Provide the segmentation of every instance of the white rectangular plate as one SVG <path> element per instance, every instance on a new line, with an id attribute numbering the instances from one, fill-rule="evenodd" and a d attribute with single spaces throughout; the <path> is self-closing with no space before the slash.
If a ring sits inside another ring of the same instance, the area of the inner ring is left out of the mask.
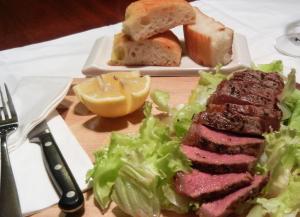
<path id="1" fill-rule="evenodd" d="M 198 75 L 199 70 L 207 71 L 213 69 L 208 67 L 203 66 L 196 63 L 188 57 L 185 53 L 185 49 L 183 49 L 183 53 L 180 66 L 176 67 L 149 66 L 136 66 L 132 67 L 122 66 L 112 66 L 107 64 L 110 59 L 113 43 L 113 36 L 106 36 L 98 39 L 96 41 L 82 70 L 83 73 L 88 76 L 92 76 L 114 71 L 127 71 L 138 70 L 143 74 L 147 74 L 153 76 L 193 76 Z M 235 32 L 233 42 L 233 57 L 232 61 L 228 64 L 222 67 L 222 71 L 229 72 L 250 66 L 251 60 L 245 36 L 244 36 Z M 181 40 L 183 45 L 185 43 Z"/>

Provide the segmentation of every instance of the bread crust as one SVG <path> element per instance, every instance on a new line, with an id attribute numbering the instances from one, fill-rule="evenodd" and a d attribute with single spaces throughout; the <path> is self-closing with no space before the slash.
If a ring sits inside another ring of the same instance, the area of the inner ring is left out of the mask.
<path id="1" fill-rule="evenodd" d="M 169 31 L 155 35 L 148 39 L 141 41 L 134 41 L 128 36 L 122 33 L 115 35 L 112 54 L 109 63 L 111 65 L 126 65 L 130 66 L 137 65 L 147 65 L 170 66 L 179 66 L 180 62 L 182 50 L 178 39 L 175 34 L 168 30 Z"/>
<path id="2" fill-rule="evenodd" d="M 231 61 L 232 57 L 233 30 L 223 25 L 223 24 L 204 14 L 197 8 L 195 8 L 196 14 L 196 23 L 192 25 L 184 25 L 184 33 L 186 49 L 188 54 L 192 60 L 201 65 L 210 67 L 214 67 L 219 64 L 226 65 Z"/>
<path id="3" fill-rule="evenodd" d="M 144 40 L 158 33 L 161 33 L 174 27 L 179 25 L 190 24 L 195 23 L 195 13 L 191 5 L 184 0 L 160 0 L 159 2 L 156 0 L 140 0 L 130 4 L 127 8 L 125 14 L 125 19 L 123 23 L 123 32 L 131 37 L 134 41 Z"/>

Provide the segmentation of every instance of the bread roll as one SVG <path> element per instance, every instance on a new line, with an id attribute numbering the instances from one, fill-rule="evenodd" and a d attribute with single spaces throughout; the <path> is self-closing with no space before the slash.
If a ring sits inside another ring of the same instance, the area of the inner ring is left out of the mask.
<path id="1" fill-rule="evenodd" d="M 205 15 L 199 9 L 195 8 L 196 14 L 196 23 L 192 25 L 184 25 L 184 32 L 185 42 L 187 53 L 191 59 L 192 59 L 197 63 L 204 66 L 215 67 L 218 63 L 223 65 L 227 64 L 231 61 L 232 57 L 233 30 L 224 26 L 222 23 L 216 21 L 212 18 Z"/>
<path id="2" fill-rule="evenodd" d="M 126 35 L 122 33 L 115 35 L 114 40 L 113 49 L 110 62 L 108 63 L 111 65 L 129 65 L 127 66 L 136 65 L 145 65 L 168 66 L 177 66 L 180 64 L 181 54 L 181 48 L 180 43 L 177 37 L 170 31 L 166 31 L 166 32 L 155 35 L 148 39 L 141 41 L 134 41 Z"/>
<path id="3" fill-rule="evenodd" d="M 123 23 L 123 32 L 131 37 L 135 41 L 143 40 L 152 36 L 158 33 L 164 32 L 176 26 L 186 24 L 191 24 L 195 22 L 195 14 L 193 9 L 191 5 L 184 0 L 140 0 L 130 4 L 126 10 L 125 16 L 125 20 Z"/>

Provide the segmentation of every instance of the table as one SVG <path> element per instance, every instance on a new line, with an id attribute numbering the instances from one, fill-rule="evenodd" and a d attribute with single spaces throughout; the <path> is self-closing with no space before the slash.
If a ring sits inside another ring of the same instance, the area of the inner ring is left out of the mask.
<path id="1" fill-rule="evenodd" d="M 34 0 L 30 0 L 22 2 L 17 0 L 6 1 L 0 0 L 0 46 L 0 50 L 47 40 L 80 31 L 116 22 L 124 13 L 120 11 L 122 7 L 118 2 L 124 2 L 129 5 L 130 0 L 89 0 L 85 1 L 89 6 L 82 6 L 81 1 L 61 0 L 62 1 L 46 0 L 39 3 Z M 277 59 L 282 59 L 287 67 L 294 67 L 299 70 L 299 59 L 282 55 L 274 49 L 274 39 L 283 33 L 286 24 L 299 18 L 299 1 L 295 0 L 282 1 L 266 0 L 241 1 L 237 0 L 228 0 L 224 1 L 214 0 L 193 1 L 193 5 L 200 7 L 204 12 L 234 29 L 236 31 L 247 36 L 250 53 L 254 63 L 265 63 Z M 15 73 L 21 75 L 58 75 L 78 77 L 82 75 L 80 71 L 86 59 L 95 40 L 104 34 L 113 34 L 121 29 L 119 24 L 85 32 L 64 38 L 39 44 L 0 52 L 0 73 Z M 101 119 L 90 114 L 78 103 L 71 91 L 62 104 L 71 106 L 67 110 L 60 110 L 62 115 L 81 144 L 92 159 L 93 152 L 107 142 L 111 130 L 126 132 L 135 131 L 142 118 L 141 111 L 117 120 Z M 171 101 L 175 104 L 184 102 L 198 79 L 192 78 L 153 78 L 153 87 L 158 87 L 170 91 L 173 97 Z M 92 198 L 88 193 L 84 195 L 87 199 L 85 212 L 80 215 L 69 215 L 72 216 L 101 216 L 101 212 L 96 207 Z M 39 213 L 32 217 L 63 216 L 56 205 Z M 102 23 L 98 20 L 91 26 L 83 22 L 93 22 L 92 17 L 111 17 L 103 19 L 109 23 Z M 75 20 L 74 16 L 77 12 L 82 19 Z M 43 24 L 42 19 L 46 17 L 49 22 Z M 169 84 L 171 82 L 176 89 L 172 89 Z M 43 38 L 42 34 L 46 34 L 49 30 L 47 37 Z M 31 15 L 31 23 L 29 18 L 24 18 Z M 300 76 L 298 72 L 297 77 L 299 82 Z M 33 2 L 39 6 L 33 7 Z M 107 9 L 109 4 L 113 9 Z M 97 3 L 100 7 L 94 7 Z M 104 216 L 112 216 L 108 213 Z"/>
<path id="2" fill-rule="evenodd" d="M 123 20 L 126 7 L 135 0 L 83 0 L 79 1 L 69 0 L 45 0 L 41 1 L 31 0 L 22 1 L 18 0 L 0 0 L 0 50 L 2 50 L 31 44 L 45 41 L 99 27 L 113 24 Z"/>
<path id="3" fill-rule="evenodd" d="M 1 37 L 0 50 L 36 43 L 60 37 L 94 28 L 112 24 L 120 21 L 124 18 L 124 13 L 126 6 L 135 0 L 108 0 L 110 1 L 100 0 L 72 1 L 73 0 L 46 0 L 42 1 L 30 0 L 26 1 L 12 0 L 8 1 L 2 0 L 0 2 L 0 33 Z"/>
<path id="4" fill-rule="evenodd" d="M 77 99 L 71 88 L 64 100 L 58 108 L 58 110 L 80 143 L 91 159 L 93 159 L 93 153 L 107 143 L 111 131 L 115 131 L 127 133 L 128 132 L 136 132 L 143 118 L 143 114 L 141 109 L 127 116 L 115 119 L 111 119 L 98 117 L 89 112 Z M 151 88 L 152 90 L 157 89 L 168 91 L 171 97 L 170 104 L 175 105 L 186 102 L 191 91 L 197 84 L 198 77 L 152 77 Z M 83 213 L 65 215 L 64 213 L 61 213 L 57 205 L 54 206 L 39 213 L 32 215 L 32 217 L 53 217 L 57 216 L 61 217 L 65 216 L 74 217 L 80 216 L 87 217 L 92 217 L 101 216 L 110 217 L 114 216 L 123 217 L 127 216 L 113 206 L 112 206 L 110 211 L 109 211 L 103 215 L 100 210 L 96 205 L 91 190 L 84 194 L 86 202 L 85 203 L 85 209 Z M 166 213 L 164 216 L 176 217 L 174 214 Z M 81 79 L 77 79 L 73 82 L 75 84 L 83 80 Z M 155 114 L 159 112 L 154 110 Z"/>

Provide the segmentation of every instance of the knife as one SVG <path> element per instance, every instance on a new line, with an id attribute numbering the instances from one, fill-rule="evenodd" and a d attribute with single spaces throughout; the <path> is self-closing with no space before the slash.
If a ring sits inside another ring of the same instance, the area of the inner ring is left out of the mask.
<path id="1" fill-rule="evenodd" d="M 58 205 L 62 211 L 69 213 L 79 211 L 83 206 L 84 202 L 84 198 L 82 193 L 64 158 L 59 149 L 56 143 L 46 122 L 44 121 L 41 123 L 32 130 L 28 136 L 29 140 L 34 143 L 40 144 L 46 169 L 55 188 L 60 198 Z"/>

